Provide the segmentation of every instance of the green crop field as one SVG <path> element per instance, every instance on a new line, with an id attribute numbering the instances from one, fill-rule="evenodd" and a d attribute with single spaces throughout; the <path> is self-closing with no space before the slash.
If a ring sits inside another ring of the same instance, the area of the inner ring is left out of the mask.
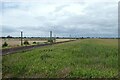
<path id="1" fill-rule="evenodd" d="M 62 78 L 66 77 L 69 78 L 73 77 L 88 78 L 102 78 L 100 77 L 108 78 L 117 77 L 118 73 L 118 43 L 117 39 L 81 39 L 83 40 L 79 40 L 71 42 L 59 44 L 57 44 L 50 46 L 46 46 L 39 48 L 34 49 L 30 51 L 24 51 L 13 54 L 6 55 L 2 57 L 2 65 L 3 75 L 2 73 L 3 78 L 9 77 L 32 78 L 49 78 L 47 77 L 54 78 Z"/>

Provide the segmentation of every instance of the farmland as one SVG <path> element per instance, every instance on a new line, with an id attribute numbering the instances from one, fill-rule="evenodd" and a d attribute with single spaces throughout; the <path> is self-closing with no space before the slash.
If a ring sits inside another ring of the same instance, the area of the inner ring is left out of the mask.
<path id="1" fill-rule="evenodd" d="M 80 39 L 75 41 L 66 43 L 52 45 L 46 46 L 39 48 L 34 49 L 29 51 L 24 51 L 12 54 L 2 56 L 2 68 L 3 72 L 2 74 L 3 78 L 17 77 L 22 78 L 49 78 L 47 77 L 54 78 L 65 78 L 63 77 L 71 78 L 75 77 L 88 78 L 102 78 L 100 77 L 108 78 L 117 77 L 118 73 L 118 43 L 117 39 Z"/>
<path id="2" fill-rule="evenodd" d="M 8 46 L 5 48 L 12 48 L 21 46 L 21 39 L 19 38 L 8 38 L 4 39 L 0 39 L 0 45 L 4 44 L 4 42 L 7 42 Z M 34 45 L 33 42 L 36 42 L 38 44 L 43 44 L 48 42 L 46 38 L 45 39 L 43 38 L 44 39 L 38 38 L 25 38 L 24 37 L 23 42 L 26 40 L 28 40 L 29 44 L 30 45 Z M 56 42 L 69 41 L 71 39 L 56 39 Z"/>

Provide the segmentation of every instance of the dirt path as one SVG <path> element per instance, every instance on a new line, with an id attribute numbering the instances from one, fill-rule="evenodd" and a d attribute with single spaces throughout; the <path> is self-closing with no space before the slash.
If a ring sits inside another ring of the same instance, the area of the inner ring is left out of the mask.
<path id="1" fill-rule="evenodd" d="M 14 53 L 21 51 L 35 49 L 33 48 L 38 48 L 44 46 L 52 45 L 57 44 L 68 42 L 74 41 L 76 40 L 71 40 L 69 41 L 58 42 L 51 44 L 42 44 L 38 45 L 26 46 L 18 47 L 14 48 L 4 49 L 0 50 L 0 55 L 4 55 Z"/>

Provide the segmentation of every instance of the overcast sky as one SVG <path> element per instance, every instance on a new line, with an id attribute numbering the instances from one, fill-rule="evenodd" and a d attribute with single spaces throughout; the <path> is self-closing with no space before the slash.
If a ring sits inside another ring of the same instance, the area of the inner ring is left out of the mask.
<path id="1" fill-rule="evenodd" d="M 82 36 L 99 36 L 97 37 L 104 36 L 106 37 L 115 36 L 113 37 L 118 36 L 118 1 L 116 0 L 76 0 L 72 1 L 68 0 L 64 1 L 63 0 L 59 1 L 55 0 L 47 1 L 48 0 L 43 1 L 41 0 L 37 1 L 31 0 L 33 1 L 17 1 L 13 0 L 15 1 L 1 1 L 0 8 L 0 26 L 2 26 L 2 36 L 8 36 L 6 35 L 16 36 L 20 36 L 20 33 L 21 29 L 24 33 L 24 36 L 31 37 L 29 36 L 41 37 L 45 36 L 49 36 L 49 31 L 52 30 L 53 32 L 53 36 L 73 36 L 77 37 Z"/>

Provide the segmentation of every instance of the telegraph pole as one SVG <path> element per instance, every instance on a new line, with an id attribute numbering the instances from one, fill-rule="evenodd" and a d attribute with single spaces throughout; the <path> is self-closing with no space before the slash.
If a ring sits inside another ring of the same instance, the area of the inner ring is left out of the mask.
<path id="1" fill-rule="evenodd" d="M 56 35 L 54 35 L 54 42 L 56 42 Z"/>
<path id="2" fill-rule="evenodd" d="M 21 47 L 23 44 L 23 39 L 22 41 L 23 37 L 23 32 L 21 30 Z"/>
<path id="3" fill-rule="evenodd" d="M 50 41 L 52 38 L 52 31 L 50 31 Z"/>
<path id="4" fill-rule="evenodd" d="M 50 31 L 50 43 L 52 43 L 53 42 L 52 37 L 52 31 Z"/>
<path id="5" fill-rule="evenodd" d="M 71 41 L 71 33 L 69 36 L 69 37 Z"/>
<path id="6" fill-rule="evenodd" d="M 56 38 L 55 29 L 55 25 L 54 27 L 54 42 L 56 42 Z"/>

